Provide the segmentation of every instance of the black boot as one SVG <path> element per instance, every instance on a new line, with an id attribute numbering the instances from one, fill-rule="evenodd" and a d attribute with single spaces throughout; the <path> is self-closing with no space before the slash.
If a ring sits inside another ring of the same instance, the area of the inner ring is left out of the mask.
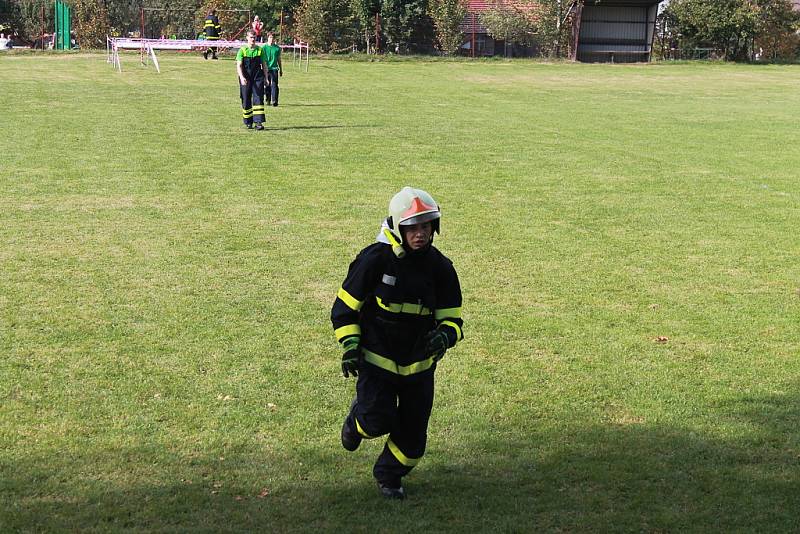
<path id="1" fill-rule="evenodd" d="M 360 445 L 363 438 L 357 431 L 353 430 L 350 421 L 350 416 L 348 415 L 343 424 L 341 432 L 341 441 L 344 448 L 349 451 L 355 451 Z"/>
<path id="2" fill-rule="evenodd" d="M 355 427 L 355 422 L 352 418 L 353 410 L 357 403 L 357 396 L 351 403 L 348 415 L 344 421 L 341 432 L 341 441 L 344 448 L 349 451 L 355 451 L 359 446 L 363 438 L 354 427 Z"/>
<path id="3" fill-rule="evenodd" d="M 399 484 L 395 486 L 384 483 L 380 481 L 377 481 L 380 492 L 383 497 L 387 499 L 393 499 L 402 500 L 406 498 L 402 485 Z"/>

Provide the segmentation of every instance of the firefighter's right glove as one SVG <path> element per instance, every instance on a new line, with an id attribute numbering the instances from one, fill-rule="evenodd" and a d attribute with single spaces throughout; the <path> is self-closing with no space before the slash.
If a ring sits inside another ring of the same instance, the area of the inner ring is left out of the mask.
<path id="1" fill-rule="evenodd" d="M 438 329 L 432 330 L 426 334 L 423 340 L 425 349 L 425 353 L 427 357 L 432 357 L 436 363 L 443 357 L 447 349 L 450 345 L 448 336 L 444 331 Z"/>
<path id="2" fill-rule="evenodd" d="M 352 336 L 342 341 L 342 347 L 344 351 L 342 358 L 342 362 L 341 367 L 343 376 L 347 378 L 351 375 L 357 378 L 358 374 L 358 371 L 362 358 L 360 346 L 360 336 Z"/>

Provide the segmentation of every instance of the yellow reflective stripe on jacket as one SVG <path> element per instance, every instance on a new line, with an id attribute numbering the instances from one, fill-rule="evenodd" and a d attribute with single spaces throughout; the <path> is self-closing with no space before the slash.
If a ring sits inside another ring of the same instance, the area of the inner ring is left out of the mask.
<path id="1" fill-rule="evenodd" d="M 377 436 L 372 436 L 365 432 L 358 421 L 357 418 L 353 417 L 354 421 L 355 421 L 357 430 L 359 434 L 368 439 L 373 439 Z"/>
<path id="2" fill-rule="evenodd" d="M 457 340 L 459 340 L 463 339 L 463 333 L 460 327 L 455 323 L 451 321 L 442 321 L 441 325 L 446 325 L 451 327 L 455 329 L 457 336 Z"/>
<path id="3" fill-rule="evenodd" d="M 390 304 L 386 304 L 376 295 L 376 303 L 383 309 L 395 313 L 404 313 L 418 315 L 431 315 L 431 310 L 419 304 L 408 303 Z"/>
<path id="4" fill-rule="evenodd" d="M 335 329 L 334 333 L 337 341 L 341 341 L 345 337 L 353 335 L 361 335 L 361 329 L 359 324 L 351 324 Z"/>
<path id="5" fill-rule="evenodd" d="M 435 309 L 435 320 L 441 320 L 447 318 L 461 318 L 461 307 L 454 307 L 456 308 Z"/>
<path id="6" fill-rule="evenodd" d="M 359 311 L 363 306 L 364 302 L 358 300 L 348 293 L 344 288 L 340 288 L 336 296 L 343 301 L 348 307 L 355 311 Z"/>
<path id="7" fill-rule="evenodd" d="M 430 369 L 434 364 L 434 359 L 431 357 L 407 366 L 401 366 L 392 360 L 362 348 L 362 352 L 366 361 L 389 372 L 403 376 L 407 376 L 419 373 Z"/>
<path id="8" fill-rule="evenodd" d="M 387 445 L 390 450 L 397 460 L 403 465 L 408 467 L 412 467 L 418 464 L 420 458 L 410 458 L 403 454 L 394 442 L 389 437 L 387 440 Z"/>

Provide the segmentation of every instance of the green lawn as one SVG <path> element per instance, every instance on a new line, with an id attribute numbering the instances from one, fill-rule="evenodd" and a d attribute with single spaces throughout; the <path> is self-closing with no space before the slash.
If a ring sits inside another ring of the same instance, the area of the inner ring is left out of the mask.
<path id="1" fill-rule="evenodd" d="M 163 53 L 160 75 L 128 53 L 119 74 L 99 55 L 0 55 L 0 496 L 0 531 L 286 532 L 531 531 L 787 532 L 800 525 L 800 129 L 800 67 L 708 64 L 598 65 L 455 61 L 368 62 L 313 60 L 307 73 L 286 61 L 280 108 L 268 111 L 268 132 L 245 131 L 241 123 L 234 62 Z M 465 340 L 441 362 L 426 457 L 406 481 L 408 501 L 383 502 L 370 476 L 380 439 L 348 454 L 339 445 L 339 430 L 355 385 L 341 377 L 329 316 L 331 302 L 355 253 L 373 240 L 391 195 L 406 184 L 427 189 L 443 206 L 442 234 L 435 242 L 457 265 L 464 293 Z"/>

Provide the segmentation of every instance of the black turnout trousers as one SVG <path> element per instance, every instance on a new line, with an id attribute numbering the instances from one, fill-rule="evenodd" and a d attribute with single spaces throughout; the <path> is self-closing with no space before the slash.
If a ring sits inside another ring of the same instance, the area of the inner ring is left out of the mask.
<path id="1" fill-rule="evenodd" d="M 356 387 L 356 400 L 347 419 L 352 430 L 369 439 L 388 434 L 386 443 L 373 468 L 373 475 L 380 483 L 392 487 L 399 487 L 401 478 L 410 472 L 425 452 L 427 437 L 427 429 L 434 398 L 434 369 L 407 377 L 391 374 L 367 364 L 361 366 Z"/>

